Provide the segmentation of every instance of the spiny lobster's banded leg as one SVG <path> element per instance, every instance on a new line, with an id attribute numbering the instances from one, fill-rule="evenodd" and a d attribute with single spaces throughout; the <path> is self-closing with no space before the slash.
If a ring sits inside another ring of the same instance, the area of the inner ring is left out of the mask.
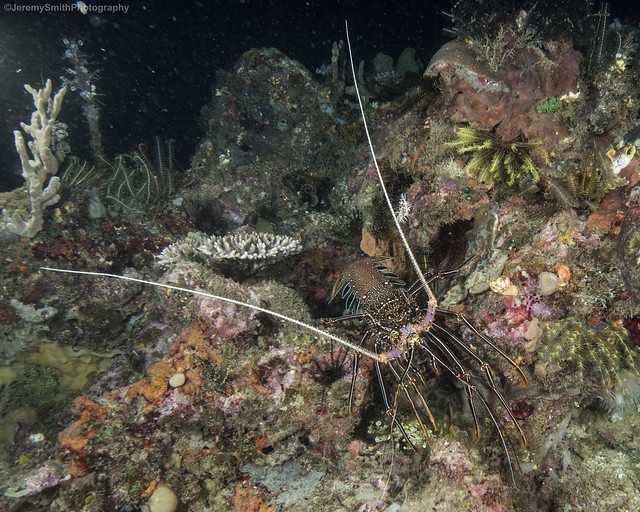
<path id="1" fill-rule="evenodd" d="M 426 340 L 421 338 L 418 344 L 429 356 L 431 359 L 444 368 L 453 376 L 457 378 L 465 387 L 465 391 L 468 397 L 472 396 L 472 392 L 477 392 L 476 387 L 471 384 L 470 379 L 470 375 L 465 370 L 463 365 L 454 353 L 450 350 L 445 342 L 439 338 L 431 331 L 426 338 L 432 342 L 435 342 L 432 349 Z M 474 422 L 474 430 L 479 434 L 479 425 L 474 403 L 471 401 L 470 406 L 471 406 Z M 436 348 L 441 355 L 436 354 L 434 350 Z M 389 365 L 393 370 L 393 364 Z"/>
<path id="2" fill-rule="evenodd" d="M 392 407 L 389 402 L 387 393 L 379 362 L 375 361 L 376 374 L 380 391 L 382 395 L 386 413 L 392 418 L 391 429 L 397 427 L 412 450 L 416 450 L 415 446 L 413 445 L 400 421 L 396 418 L 396 411 L 397 403 L 394 402 L 394 406 Z M 392 435 L 390 439 L 393 439 Z"/>
<path id="3" fill-rule="evenodd" d="M 464 384 L 466 397 L 471 410 L 474 424 L 474 436 L 478 437 L 480 433 L 478 417 L 474 397 L 478 397 L 484 406 L 498 434 L 502 446 L 505 452 L 511 475 L 513 481 L 515 484 L 515 478 L 511 458 L 505 437 L 502 432 L 502 426 L 482 392 L 470 382 L 470 376 L 467 372 L 457 373 L 443 361 L 439 361 L 451 374 Z M 445 333 L 449 337 L 457 341 L 459 346 L 464 345 L 464 342 L 436 324 L 436 329 L 429 333 L 429 338 L 433 341 L 437 341 L 438 347 L 451 355 L 451 359 L 459 369 L 464 369 L 461 363 L 458 359 L 448 348 L 446 344 L 436 336 L 435 331 L 439 330 Z M 512 420 L 516 428 L 523 447 L 526 445 L 526 439 L 520 427 L 513 417 L 511 411 L 499 390 L 495 386 L 493 382 L 492 390 L 500 401 Z M 428 352 L 432 352 L 425 344 L 421 344 Z M 465 346 L 467 350 L 473 354 L 472 350 Z"/>
<path id="4" fill-rule="evenodd" d="M 528 380 L 520 368 L 518 364 L 501 349 L 489 338 L 478 330 L 464 315 L 454 312 L 438 308 L 437 313 L 457 318 L 457 320 L 465 325 L 477 336 L 485 343 L 502 356 L 516 371 L 524 387 L 528 387 Z"/>
<path id="5" fill-rule="evenodd" d="M 421 340 L 418 345 L 434 360 L 445 369 L 460 382 L 464 385 L 466 394 L 470 407 L 473 419 L 474 427 L 474 435 L 478 438 L 480 431 L 478 417 L 473 398 L 473 392 L 478 393 L 477 388 L 471 382 L 469 373 L 465 371 L 464 366 L 458 358 L 448 347 L 445 341 L 439 338 L 434 332 L 430 332 L 428 336 L 428 340 Z M 451 334 L 438 326 L 438 328 L 449 334 Z M 436 348 L 441 355 L 435 353 Z M 433 343 L 433 348 L 429 345 Z"/>
<path id="6" fill-rule="evenodd" d="M 421 392 L 416 389 L 416 391 L 421 401 L 423 406 L 427 412 L 428 415 L 433 427 L 434 427 L 434 432 L 438 430 L 437 424 L 433 415 L 430 409 L 426 400 Z M 429 388 L 421 372 L 415 370 L 415 373 L 424 389 Z M 414 384 L 416 387 L 417 389 L 417 384 Z"/>
<path id="7" fill-rule="evenodd" d="M 359 354 L 355 353 L 353 358 L 352 369 L 352 375 L 349 394 L 348 405 L 349 414 L 352 414 L 353 408 L 353 400 L 357 375 L 358 371 L 359 363 Z M 360 346 L 364 345 L 364 344 L 372 335 L 371 331 L 367 331 L 362 338 L 360 342 Z"/>
<path id="8" fill-rule="evenodd" d="M 457 336 L 436 325 L 436 328 L 440 330 L 448 336 L 452 340 L 471 358 L 478 364 L 481 372 L 482 372 L 489 387 L 501 403 L 509 418 L 516 428 L 522 446 L 526 447 L 526 438 L 506 401 L 505 397 L 496 385 L 494 377 L 489 364 L 482 359 Z"/>
<path id="9" fill-rule="evenodd" d="M 405 380 L 408 380 L 413 386 L 416 391 L 417 389 L 412 377 L 409 373 L 410 369 L 413 368 L 412 363 L 413 361 L 414 349 L 411 347 L 403 357 L 406 361 L 406 366 L 402 367 L 398 360 L 393 361 L 396 364 L 390 363 L 389 366 L 397 380 L 398 387 L 397 387 L 394 399 L 394 410 L 397 410 L 398 393 L 402 390 L 404 394 L 411 406 L 415 417 L 419 424 L 425 439 L 429 442 L 428 432 L 421 419 L 410 393 L 405 384 Z M 400 366 L 401 374 L 397 372 L 395 367 L 396 365 Z"/>
<path id="10" fill-rule="evenodd" d="M 364 314 L 351 314 L 349 315 L 345 315 L 340 317 L 330 318 L 324 319 L 324 321 L 327 325 L 332 326 L 336 323 L 339 322 L 350 320 L 360 320 L 366 317 L 365 316 Z"/>
<path id="11" fill-rule="evenodd" d="M 358 369 L 359 363 L 359 357 L 356 353 L 353 358 L 352 369 L 352 376 L 350 386 L 349 396 L 348 403 L 348 410 L 350 415 L 353 414 L 353 400 Z"/>
<path id="12" fill-rule="evenodd" d="M 422 421 L 421 415 L 418 411 L 410 391 L 404 383 L 405 379 L 409 383 L 414 393 L 419 397 L 421 404 L 424 408 L 435 431 L 437 431 L 437 425 L 434 417 L 425 399 L 416 382 L 415 375 L 417 375 L 422 384 L 426 387 L 426 384 L 422 376 L 413 366 L 408 359 L 406 366 L 403 366 L 399 359 L 390 361 L 389 366 L 397 381 L 399 388 L 401 387 L 405 395 L 411 406 L 415 416 L 420 426 L 427 443 L 429 443 L 428 431 Z"/>
<path id="13" fill-rule="evenodd" d="M 446 342 L 437 336 L 436 331 L 440 331 L 446 336 L 451 334 L 436 324 L 433 332 L 431 332 L 429 337 L 431 341 L 435 341 L 437 347 L 450 362 L 453 363 L 453 367 L 447 367 L 454 377 L 464 384 L 465 392 L 471 411 L 474 425 L 474 437 L 479 437 L 480 433 L 480 427 L 477 412 L 473 398 L 473 393 L 477 389 L 471 382 L 470 374 L 467 372 L 462 363 L 454 353 L 449 348 Z M 452 372 L 455 366 L 456 371 Z"/>
<path id="14" fill-rule="evenodd" d="M 459 266 L 457 268 L 443 271 L 437 271 L 434 269 L 430 269 L 426 272 L 424 274 L 427 284 L 431 285 L 432 282 L 460 272 L 467 264 L 475 258 L 475 255 L 466 260 Z M 406 292 L 415 297 L 418 293 L 424 289 L 421 279 L 418 279 L 410 285 Z"/>

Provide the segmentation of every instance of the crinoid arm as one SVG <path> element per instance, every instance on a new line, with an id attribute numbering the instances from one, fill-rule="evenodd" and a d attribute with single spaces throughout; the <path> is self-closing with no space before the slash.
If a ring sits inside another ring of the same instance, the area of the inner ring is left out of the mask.
<path id="1" fill-rule="evenodd" d="M 509 141 L 504 141 L 494 133 L 490 131 L 479 130 L 468 127 L 459 127 L 456 131 L 456 139 L 446 144 L 456 149 L 459 154 L 473 154 L 465 166 L 465 173 L 470 177 L 475 177 L 482 183 L 495 184 L 505 182 L 510 187 L 523 173 L 531 175 L 534 182 L 538 182 L 540 178 L 539 171 L 533 160 L 532 155 L 538 152 L 548 165 L 548 154 L 540 142 L 530 142 L 524 141 L 519 138 Z"/>

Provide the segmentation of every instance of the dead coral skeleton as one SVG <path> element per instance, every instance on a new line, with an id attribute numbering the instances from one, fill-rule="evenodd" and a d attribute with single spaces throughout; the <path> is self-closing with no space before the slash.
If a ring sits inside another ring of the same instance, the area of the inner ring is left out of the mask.
<path id="1" fill-rule="evenodd" d="M 52 96 L 52 82 L 48 79 L 44 88 L 37 90 L 25 83 L 25 88 L 32 96 L 35 110 L 32 114 L 30 125 L 21 122 L 21 127 L 32 140 L 26 142 L 21 131 L 14 130 L 15 146 L 21 161 L 22 174 L 26 181 L 30 207 L 30 212 L 3 212 L 9 231 L 30 239 L 43 229 L 44 221 L 44 209 L 58 202 L 60 198 L 58 191 L 60 187 L 60 178 L 56 176 L 60 164 L 64 159 L 69 149 L 63 139 L 67 137 L 66 126 L 57 121 L 67 89 L 63 87 L 56 94 Z"/>

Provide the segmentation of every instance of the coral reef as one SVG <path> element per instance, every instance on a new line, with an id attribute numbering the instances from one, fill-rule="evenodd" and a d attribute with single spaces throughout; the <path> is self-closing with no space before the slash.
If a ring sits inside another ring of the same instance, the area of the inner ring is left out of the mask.
<path id="1" fill-rule="evenodd" d="M 488 473 L 473 463 L 469 452 L 459 441 L 439 440 L 433 445 L 429 467 L 432 474 L 430 482 L 423 490 L 422 494 L 417 500 L 407 503 L 403 509 L 412 510 L 422 507 L 427 510 L 458 511 L 462 510 L 477 511 L 491 511 L 498 512 L 504 510 L 500 496 L 503 491 L 504 485 L 499 475 Z"/>
<path id="2" fill-rule="evenodd" d="M 408 362 L 395 360 L 396 377 L 360 356 L 354 380 L 354 353 L 271 316 L 219 300 L 107 278 L 42 272 L 40 266 L 104 272 L 203 291 L 272 310 L 316 326 L 344 312 L 329 291 L 362 249 L 378 258 L 406 283 L 415 282 L 384 203 L 342 67 L 345 48 L 333 45 L 331 75 L 325 84 L 275 48 L 247 50 L 230 70 L 218 72 L 212 100 L 203 112 L 207 128 L 182 179 L 171 183 L 173 201 L 155 201 L 141 216 L 126 208 L 96 206 L 109 183 L 76 158 L 62 177 L 66 191 L 48 183 L 60 206 L 34 242 L 5 233 L 0 271 L 0 357 L 0 503 L 1 510 L 125 511 L 165 504 L 178 510 L 362 510 L 542 511 L 638 509 L 640 296 L 640 189 L 636 154 L 638 89 L 632 87 L 637 62 L 628 28 L 608 25 L 606 8 L 589 19 L 550 8 L 482 13 L 472 0 L 459 0 L 452 10 L 458 37 L 435 55 L 426 72 L 439 77 L 441 89 L 411 82 L 411 70 L 398 82 L 388 58 L 377 58 L 378 83 L 362 66 L 357 80 L 370 88 L 366 111 L 383 175 L 414 252 L 435 290 L 440 305 L 453 313 L 443 326 L 451 331 L 461 365 L 493 411 L 507 406 L 514 415 L 490 417 L 482 406 L 472 411 L 459 377 L 431 372 L 447 359 L 445 352 L 414 353 L 410 364 L 426 376 L 407 395 L 397 383 Z M 372 347 L 364 321 L 322 327 L 357 346 Z M 529 380 L 524 390 L 512 365 L 495 356 L 486 360 L 495 370 L 487 385 L 481 382 L 488 344 L 513 359 Z M 561 23 L 585 23 L 599 20 L 593 56 L 583 34 L 572 41 Z M 425 432 L 413 418 L 419 394 L 427 401 L 437 427 Z M 502 446 L 498 432 L 508 440 L 519 426 L 526 435 L 526 446 Z M 455 321 L 457 312 L 469 318 L 486 339 Z M 169 169 L 166 152 L 147 169 Z M 426 304 L 417 284 L 409 289 L 419 306 Z M 416 56 L 410 52 L 402 59 L 415 72 Z M 609 50 L 620 34 L 620 57 Z M 267 273 L 253 271 L 277 260 Z M 474 414 L 481 428 L 475 439 Z"/>
<path id="3" fill-rule="evenodd" d="M 638 78 L 636 44 L 637 34 L 635 30 L 618 23 L 608 24 L 609 18 L 608 6 L 604 3 L 597 14 L 598 25 L 593 34 L 586 68 L 584 74 L 587 94 L 575 106 L 570 116 L 573 127 L 579 138 L 584 139 L 589 136 L 604 134 L 611 131 L 622 122 L 633 122 L 636 116 L 633 107 L 635 96 L 633 86 Z"/>
<path id="4" fill-rule="evenodd" d="M 630 312 L 627 316 L 640 316 L 640 209 L 636 202 L 636 206 L 629 211 L 625 217 L 621 227 L 619 235 L 616 241 L 616 250 L 620 264 L 620 273 L 625 285 L 625 291 L 628 295 L 630 299 Z"/>
<path id="5" fill-rule="evenodd" d="M 179 500 L 187 499 L 180 475 L 181 464 L 189 464 L 196 473 L 209 472 L 212 464 L 219 467 L 210 477 L 220 485 L 234 475 L 230 461 L 238 457 L 247 461 L 254 460 L 266 468 L 282 465 L 302 449 L 315 461 L 347 449 L 348 436 L 342 438 L 355 427 L 358 416 L 344 416 L 342 407 L 347 397 L 348 382 L 340 378 L 331 383 L 332 391 L 325 390 L 309 369 L 319 348 L 309 339 L 293 330 L 283 333 L 278 347 L 267 347 L 272 327 L 262 326 L 264 341 L 254 345 L 249 331 L 255 328 L 255 320 L 248 320 L 245 312 L 205 298 L 197 303 L 194 319 L 182 330 L 168 350 L 168 358 L 149 367 L 144 378 L 124 388 L 123 398 L 107 391 L 93 400 L 82 398 L 74 400 L 74 423 L 58 435 L 57 450 L 75 478 L 122 463 L 123 459 L 145 447 L 155 454 L 142 460 L 132 459 L 122 474 L 110 477 L 121 491 L 113 499 L 116 506 L 125 506 L 127 496 L 140 495 L 148 483 L 133 476 L 156 474 L 158 465 L 169 463 L 161 479 L 179 486 Z M 256 294 L 266 302 L 283 303 L 283 296 L 274 285 L 242 288 L 230 281 L 225 285 L 229 294 L 232 286 L 238 299 Z M 294 503 L 302 497 L 287 496 L 287 489 L 277 489 L 260 477 L 256 465 L 252 463 L 241 468 L 280 496 L 274 503 Z M 185 375 L 185 384 L 173 389 L 168 383 L 177 370 Z M 363 396 L 365 384 L 363 380 L 357 387 L 357 394 Z M 191 439 L 182 439 L 181 432 L 191 431 Z M 359 410 L 365 402 L 359 398 L 354 404 Z M 234 351 L 232 347 L 237 344 L 245 347 L 241 352 Z M 300 407 L 308 409 L 304 417 L 299 415 Z M 118 446 L 104 440 L 118 438 Z M 193 505 L 195 496 L 188 499 Z M 173 446 L 176 437 L 180 440 Z"/>
<path id="6" fill-rule="evenodd" d="M 342 139 L 335 127 L 344 123 L 343 115 L 353 116 L 352 111 L 331 102 L 331 86 L 321 86 L 307 69 L 274 48 L 251 50 L 242 55 L 232 71 L 218 73 L 216 94 L 206 110 L 208 134 L 196 150 L 188 190 L 182 191 L 189 218 L 203 232 L 217 234 L 225 234 L 248 222 L 269 224 L 271 228 L 258 230 L 292 234 L 308 229 L 303 238 L 322 240 L 327 230 L 322 226 L 346 224 L 354 213 L 345 184 L 345 175 L 352 165 L 353 157 L 352 144 Z M 341 209 L 342 215 L 325 215 L 329 207 Z M 346 158 L 337 158 L 341 152 Z"/>
<path id="7" fill-rule="evenodd" d="M 511 141 L 520 137 L 530 142 L 542 142 L 547 151 L 568 135 L 568 128 L 562 119 L 548 113 L 538 111 L 536 107 L 542 102 L 553 96 L 559 98 L 566 94 L 578 91 L 577 81 L 579 73 L 580 53 L 572 48 L 568 40 L 558 39 L 544 51 L 533 44 L 519 44 L 515 32 L 503 31 L 489 44 L 502 45 L 508 49 L 509 54 L 495 71 L 487 68 L 474 45 L 458 40 L 447 45 L 456 44 L 457 53 L 442 55 L 427 67 L 427 75 L 439 74 L 443 87 L 442 101 L 450 119 L 459 122 L 467 122 L 474 128 L 485 130 L 494 130 L 497 137 L 504 141 Z M 457 56 L 462 50 L 465 56 L 464 61 Z M 471 82 L 470 76 L 477 78 Z"/>

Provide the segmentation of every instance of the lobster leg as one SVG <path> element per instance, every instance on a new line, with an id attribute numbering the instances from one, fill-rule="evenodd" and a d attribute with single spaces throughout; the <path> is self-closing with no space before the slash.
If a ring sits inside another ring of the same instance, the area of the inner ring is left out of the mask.
<path id="1" fill-rule="evenodd" d="M 352 375 L 348 403 L 349 414 L 352 414 L 352 409 L 355 386 L 358 371 L 359 357 L 359 353 L 354 354 L 352 369 Z M 372 334 L 370 331 L 367 331 L 362 338 L 360 342 L 360 346 L 363 346 L 366 341 Z"/>
<path id="2" fill-rule="evenodd" d="M 501 349 L 495 345 L 495 343 L 479 331 L 477 329 L 463 314 L 437 308 L 436 312 L 440 314 L 456 317 L 458 321 L 465 325 L 478 337 L 485 343 L 502 356 L 516 371 L 521 380 L 524 387 L 528 387 L 528 380 L 520 368 L 518 364 Z M 464 344 L 460 341 L 467 351 L 471 350 Z"/>
<path id="3" fill-rule="evenodd" d="M 349 415 L 353 414 L 353 399 L 358 369 L 358 365 L 359 361 L 358 354 L 355 354 L 353 360 L 352 371 L 352 375 L 349 394 L 348 405 Z"/>
<path id="4" fill-rule="evenodd" d="M 465 392 L 472 414 L 474 425 L 474 435 L 477 439 L 480 433 L 478 417 L 475 404 L 474 396 L 478 397 L 485 407 L 489 416 L 495 427 L 506 455 L 512 479 L 515 485 L 515 479 L 510 455 L 506 440 L 502 432 L 501 424 L 498 420 L 493 410 L 481 391 L 475 386 L 471 384 L 470 376 L 467 372 L 459 373 L 452 372 L 452 369 L 445 365 L 452 374 L 465 385 Z M 516 421 L 502 394 L 496 386 L 487 364 L 483 362 L 481 369 L 485 376 L 489 375 L 491 380 L 487 382 L 493 393 L 497 396 L 516 428 L 523 447 L 526 445 L 526 439 L 520 427 Z M 445 343 L 441 340 L 431 330 L 429 337 L 438 343 L 439 347 L 449 354 L 449 359 L 457 366 L 459 370 L 463 369 L 461 363 L 458 359 L 448 348 Z M 433 324 L 436 328 L 444 333 L 458 345 L 478 361 L 483 361 L 457 337 L 436 324 Z M 430 350 L 427 346 L 422 344 L 426 350 Z"/>
<path id="5" fill-rule="evenodd" d="M 339 322 L 350 320 L 360 320 L 364 318 L 366 316 L 363 314 L 352 314 L 348 315 L 345 315 L 340 317 L 332 318 L 328 318 L 324 319 L 324 321 L 327 325 L 332 326 L 336 323 Z"/>
<path id="6" fill-rule="evenodd" d="M 510 419 L 515 426 L 517 430 L 522 446 L 526 447 L 526 438 L 507 403 L 505 397 L 496 385 L 493 375 L 490 368 L 490 365 L 483 360 L 461 340 L 461 339 L 439 326 L 434 324 L 435 330 L 440 330 L 446 333 L 452 341 L 453 341 L 473 359 L 474 359 L 479 366 L 487 382 L 487 384 L 498 399 L 507 413 Z"/>
<path id="7" fill-rule="evenodd" d="M 435 271 L 435 269 L 429 269 L 424 274 L 426 281 L 429 286 L 434 281 L 438 279 L 443 279 L 448 276 L 455 274 L 461 271 L 469 262 L 475 258 L 475 255 L 466 260 L 459 266 L 457 268 L 444 271 Z M 407 293 L 415 297 L 418 293 L 424 289 L 424 287 L 421 279 L 417 279 L 407 290 Z"/>
<path id="8" fill-rule="evenodd" d="M 504 450 L 510 471 L 511 477 L 515 487 L 516 484 L 513 470 L 513 466 L 509 450 L 507 446 L 507 441 L 502 431 L 501 425 L 491 407 L 486 399 L 483 394 L 479 390 L 474 387 L 475 394 L 478 396 L 485 407 L 489 416 L 495 427 Z"/>
<path id="9" fill-rule="evenodd" d="M 436 432 L 438 428 L 433 415 L 430 409 L 426 400 L 422 394 L 417 387 L 418 384 L 412 383 L 415 389 L 416 393 L 420 399 L 424 408 L 426 410 L 431 422 Z M 424 379 L 423 375 L 419 372 L 415 370 L 415 373 L 418 377 L 423 387 L 426 388 L 428 387 Z"/>
<path id="10" fill-rule="evenodd" d="M 454 372 L 451 367 L 447 366 L 447 368 L 451 374 L 464 384 L 466 397 L 469 404 L 472 415 L 474 426 L 474 438 L 479 437 L 480 433 L 479 423 L 475 403 L 473 399 L 473 393 L 477 388 L 471 384 L 469 373 L 464 368 L 461 362 L 458 358 L 449 348 L 446 343 L 437 336 L 434 332 L 430 332 L 429 336 L 431 340 L 436 342 L 436 345 L 439 349 L 455 367 L 456 371 Z M 435 330 L 440 330 L 448 335 L 452 334 L 434 323 Z"/>
<path id="11" fill-rule="evenodd" d="M 419 374 L 412 366 L 409 360 L 406 367 L 400 369 L 402 372 L 402 377 L 394 365 L 399 365 L 399 362 L 391 363 L 390 362 L 389 367 L 393 373 L 398 383 L 399 388 L 401 388 L 410 404 L 414 413 L 414 415 L 420 426 L 427 443 L 429 443 L 428 431 L 426 429 L 409 390 L 404 383 L 405 378 L 409 383 L 414 392 L 419 398 L 429 418 L 434 430 L 437 430 L 435 419 L 423 395 L 419 389 L 413 376 L 409 372 L 409 370 Z M 424 379 L 420 376 L 421 381 L 424 383 Z"/>
<path id="12" fill-rule="evenodd" d="M 382 375 L 379 362 L 377 360 L 375 363 L 376 372 L 379 386 L 383 399 L 386 412 L 392 419 L 391 428 L 398 427 L 405 440 L 412 450 L 417 451 L 413 443 L 412 443 L 400 421 L 396 417 L 396 413 L 397 403 L 394 403 L 393 408 L 389 403 L 386 389 Z M 376 348 L 376 354 L 377 352 L 377 346 Z"/>

